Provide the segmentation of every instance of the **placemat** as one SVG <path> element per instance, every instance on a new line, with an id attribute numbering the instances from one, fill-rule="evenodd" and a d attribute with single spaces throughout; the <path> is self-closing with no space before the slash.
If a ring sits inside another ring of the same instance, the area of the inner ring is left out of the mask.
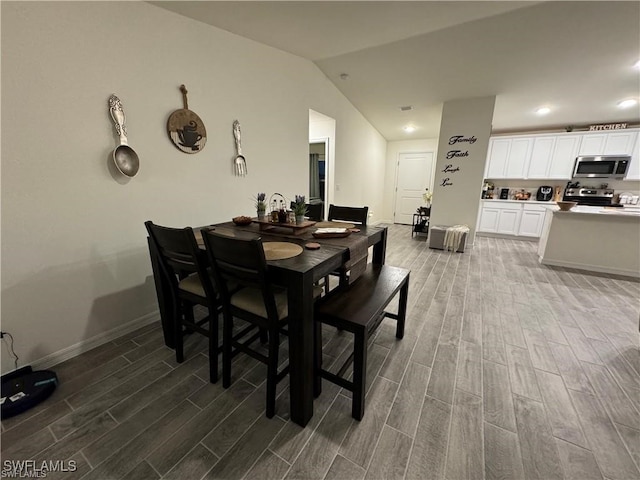
<path id="1" fill-rule="evenodd" d="M 345 228 L 349 229 L 355 227 L 355 225 L 351 223 L 342 222 L 328 221 L 325 221 L 321 222 L 317 222 L 315 226 L 315 227 L 320 228 Z"/>
<path id="2" fill-rule="evenodd" d="M 303 247 L 297 244 L 289 242 L 263 242 L 263 247 L 265 254 L 266 260 L 280 260 L 295 257 L 303 252 Z"/>

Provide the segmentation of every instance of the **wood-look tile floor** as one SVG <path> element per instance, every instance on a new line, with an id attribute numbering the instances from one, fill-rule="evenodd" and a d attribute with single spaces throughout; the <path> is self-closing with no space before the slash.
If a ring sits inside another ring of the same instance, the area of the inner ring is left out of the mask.
<path id="1" fill-rule="evenodd" d="M 423 236 L 412 239 L 409 226 L 390 226 L 387 263 L 412 269 L 405 339 L 395 340 L 393 323 L 385 321 L 369 351 L 367 406 L 362 422 L 351 420 L 349 394 L 326 382 L 310 424 L 304 429 L 289 421 L 287 379 L 280 384 L 276 418 L 265 418 L 264 368 L 251 359 L 237 357 L 234 366 L 234 381 L 230 389 L 208 383 L 206 340 L 193 336 L 188 340 L 185 363 L 177 365 L 172 350 L 165 347 L 159 325 L 151 325 L 54 367 L 61 382 L 53 396 L 35 409 L 2 422 L 2 459 L 75 460 L 76 472 L 50 473 L 47 478 L 125 479 L 442 479 L 592 479 L 627 480 L 640 478 L 640 360 L 638 330 L 640 315 L 640 282 L 629 279 L 542 266 L 537 261 L 535 242 L 478 237 L 476 245 L 462 254 L 428 249 Z M 328 328 L 325 332 L 327 363 L 342 357 L 350 344 L 348 335 Z"/>

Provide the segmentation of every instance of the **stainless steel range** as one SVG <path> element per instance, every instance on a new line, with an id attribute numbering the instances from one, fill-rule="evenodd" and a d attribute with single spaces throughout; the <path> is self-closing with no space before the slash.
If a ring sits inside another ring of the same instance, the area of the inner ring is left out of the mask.
<path id="1" fill-rule="evenodd" d="M 601 206 L 618 206 L 611 203 L 614 195 L 614 189 L 604 189 L 588 187 L 573 187 L 571 188 L 567 187 L 564 192 L 563 201 L 572 201 L 576 202 L 580 205 Z"/>

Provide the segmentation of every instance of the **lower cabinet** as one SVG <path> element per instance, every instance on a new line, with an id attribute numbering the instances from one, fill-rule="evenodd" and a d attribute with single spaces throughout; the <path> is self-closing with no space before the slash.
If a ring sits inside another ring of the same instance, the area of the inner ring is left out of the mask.
<path id="1" fill-rule="evenodd" d="M 540 204 L 526 204 L 511 202 L 486 201 L 482 204 L 477 232 L 483 232 L 532 237 L 539 238 L 541 235 L 547 208 Z"/>
<path id="2" fill-rule="evenodd" d="M 522 205 L 523 209 L 520 224 L 518 231 L 518 235 L 522 236 L 526 236 L 539 238 L 541 235 L 544 223 L 545 214 L 547 209 L 543 206 L 524 204 L 526 205 Z"/>
<path id="3" fill-rule="evenodd" d="M 490 205 L 484 202 L 481 212 L 479 224 L 477 231 L 506 234 L 517 235 L 520 222 L 520 218 L 522 205 L 516 203 L 491 201 Z"/>

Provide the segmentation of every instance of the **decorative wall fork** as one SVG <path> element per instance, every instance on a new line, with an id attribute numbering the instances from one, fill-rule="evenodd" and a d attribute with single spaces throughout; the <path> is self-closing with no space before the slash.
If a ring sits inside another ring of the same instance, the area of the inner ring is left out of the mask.
<path id="1" fill-rule="evenodd" d="M 246 176 L 248 172 L 245 158 L 242 154 L 241 139 L 241 133 L 240 124 L 238 120 L 233 121 L 233 132 L 235 140 L 236 150 L 236 156 L 234 159 L 234 164 L 236 175 L 241 176 Z"/>

